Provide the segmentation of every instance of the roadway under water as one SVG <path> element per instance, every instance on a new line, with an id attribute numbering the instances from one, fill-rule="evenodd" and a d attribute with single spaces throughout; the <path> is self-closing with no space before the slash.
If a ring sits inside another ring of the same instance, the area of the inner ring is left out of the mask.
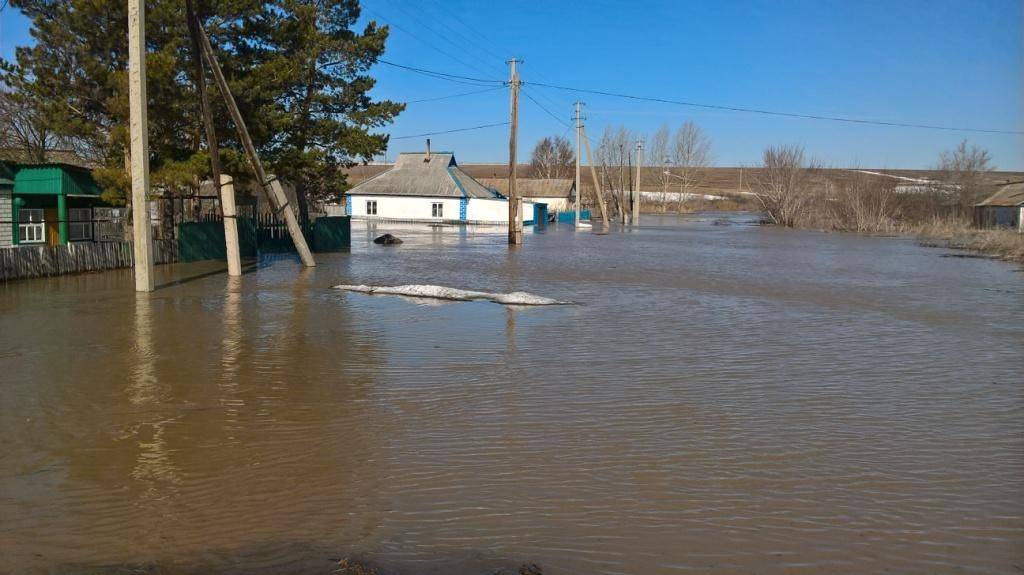
<path id="1" fill-rule="evenodd" d="M 0 284 L 0 573 L 332 573 L 341 557 L 365 557 L 390 573 L 487 574 L 535 561 L 547 575 L 606 573 L 1020 573 L 1024 562 L 1024 274 L 1009 264 L 919 247 L 911 240 L 763 228 L 701 216 L 648 218 L 636 232 L 576 235 L 566 226 L 528 235 L 525 247 L 508 251 L 503 230 L 355 225 L 352 253 L 318 255 L 319 267 L 301 272 L 294 257 L 266 258 L 235 282 L 216 263 L 158 267 L 160 290 L 136 298 L 129 270 Z M 521 291 L 582 305 L 519 308 L 482 301 L 452 303 L 330 290 L 336 284 L 432 284 L 489 292 Z M 399 247 L 375 246 L 369 239 L 388 230 L 406 241 Z"/>

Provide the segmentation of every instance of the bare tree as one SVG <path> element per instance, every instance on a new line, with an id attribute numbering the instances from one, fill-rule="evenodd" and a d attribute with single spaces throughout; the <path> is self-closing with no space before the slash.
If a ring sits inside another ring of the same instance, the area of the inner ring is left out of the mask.
<path id="1" fill-rule="evenodd" d="M 662 190 L 661 205 L 661 210 L 665 212 L 667 204 L 667 192 L 671 177 L 667 172 L 667 164 L 670 160 L 668 151 L 670 136 L 670 129 L 665 122 L 650 139 L 647 152 L 647 163 L 656 168 L 658 175 L 658 181 L 661 185 Z"/>
<path id="2" fill-rule="evenodd" d="M 677 205 L 681 210 L 682 200 L 695 190 L 703 180 L 705 168 L 710 165 L 712 159 L 711 142 L 703 130 L 694 122 L 687 120 L 677 131 L 674 138 L 671 157 L 674 167 L 670 177 L 677 182 L 680 192 L 680 201 Z"/>
<path id="3" fill-rule="evenodd" d="M 630 151 L 635 140 L 633 133 L 623 125 L 616 128 L 609 126 L 605 129 L 595 154 L 600 165 L 607 189 L 611 191 L 620 217 L 630 209 L 625 199 L 625 191 L 630 184 L 631 178 L 628 167 Z"/>
<path id="4" fill-rule="evenodd" d="M 56 148 L 61 144 L 60 140 L 48 126 L 44 116 L 24 95 L 3 87 L 0 91 L 0 147 L 9 153 L 13 153 L 20 159 L 31 162 L 46 162 L 47 152 Z"/>
<path id="5" fill-rule="evenodd" d="M 546 137 L 539 141 L 534 148 L 531 157 L 532 177 L 550 179 L 555 178 L 573 178 L 575 157 L 572 144 L 565 138 L 557 135 L 552 137 Z"/>
<path id="6" fill-rule="evenodd" d="M 955 198 L 958 213 L 961 219 L 971 220 L 973 212 L 973 206 L 983 199 L 985 192 L 985 174 L 994 170 L 995 166 L 991 164 L 991 158 L 987 150 L 974 145 L 969 146 L 966 139 L 960 142 L 955 149 L 941 152 L 937 169 L 941 174 L 941 188 L 938 195 Z"/>
<path id="7" fill-rule="evenodd" d="M 803 147 L 795 144 L 768 147 L 764 150 L 762 158 L 762 168 L 756 184 L 754 193 L 762 206 L 766 217 L 772 223 L 792 227 L 811 203 L 810 167 L 805 159 Z"/>
<path id="8" fill-rule="evenodd" d="M 902 209 L 900 194 L 896 192 L 897 180 L 865 173 L 855 169 L 842 170 L 844 177 L 831 181 L 827 179 L 824 192 L 816 200 L 821 226 L 839 230 L 874 233 L 894 231 Z"/>

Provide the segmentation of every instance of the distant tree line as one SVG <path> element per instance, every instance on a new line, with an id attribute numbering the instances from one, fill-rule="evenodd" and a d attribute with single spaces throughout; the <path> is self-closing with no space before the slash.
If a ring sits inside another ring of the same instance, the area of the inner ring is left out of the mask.
<path id="1" fill-rule="evenodd" d="M 953 149 L 941 153 L 933 177 L 917 182 L 900 180 L 854 170 L 841 170 L 842 177 L 836 177 L 834 171 L 826 171 L 820 163 L 807 157 L 803 147 L 795 144 L 770 146 L 764 150 L 761 165 L 751 189 L 767 221 L 782 226 L 869 232 L 888 232 L 941 220 L 965 224 L 971 221 L 974 205 L 983 200 L 988 191 L 985 175 L 994 170 L 988 151 L 970 144 L 964 139 Z"/>

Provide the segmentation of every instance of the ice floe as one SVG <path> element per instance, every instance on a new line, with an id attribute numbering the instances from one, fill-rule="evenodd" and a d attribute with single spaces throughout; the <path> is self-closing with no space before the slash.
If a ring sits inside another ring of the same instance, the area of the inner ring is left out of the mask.
<path id="1" fill-rule="evenodd" d="M 371 286 L 367 285 L 336 285 L 333 289 L 375 295 L 392 295 L 419 298 L 426 298 L 457 301 L 465 301 L 484 300 L 506 305 L 528 305 L 532 306 L 551 305 L 565 305 L 571 303 L 561 301 L 524 292 L 513 292 L 505 294 L 466 290 L 442 286 L 432 285 Z"/>

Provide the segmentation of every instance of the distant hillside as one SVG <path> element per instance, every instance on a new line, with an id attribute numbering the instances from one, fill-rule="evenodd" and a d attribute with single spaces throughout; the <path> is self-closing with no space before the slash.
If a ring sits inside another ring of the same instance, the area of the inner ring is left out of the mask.
<path id="1" fill-rule="evenodd" d="M 749 191 L 761 174 L 760 168 L 720 167 L 710 167 L 702 170 L 701 185 L 693 191 L 719 195 Z M 897 170 L 864 168 L 856 171 L 845 169 L 825 169 L 820 172 L 830 180 L 839 181 L 849 179 L 857 173 L 873 172 L 872 177 L 885 178 L 890 177 L 898 179 L 899 184 L 914 185 L 916 180 L 931 180 L 939 177 L 941 173 L 931 170 Z M 484 164 L 460 163 L 458 167 L 476 179 L 506 179 L 508 175 L 508 164 Z M 349 185 L 355 185 L 391 167 L 391 165 L 360 165 L 347 170 Z M 661 177 L 662 167 L 644 167 L 642 175 L 642 187 L 648 191 L 657 191 L 662 189 Z M 987 174 L 988 183 L 994 186 L 1008 182 L 1024 180 L 1024 172 L 997 171 Z M 589 166 L 583 166 L 581 176 L 585 193 L 593 189 L 592 178 Z M 517 171 L 519 177 L 530 178 L 531 166 L 522 163 Z M 669 191 L 677 191 L 678 185 L 670 177 Z M 603 177 L 599 166 L 598 177 Z M 678 173 L 678 170 L 669 169 L 670 172 Z"/>

